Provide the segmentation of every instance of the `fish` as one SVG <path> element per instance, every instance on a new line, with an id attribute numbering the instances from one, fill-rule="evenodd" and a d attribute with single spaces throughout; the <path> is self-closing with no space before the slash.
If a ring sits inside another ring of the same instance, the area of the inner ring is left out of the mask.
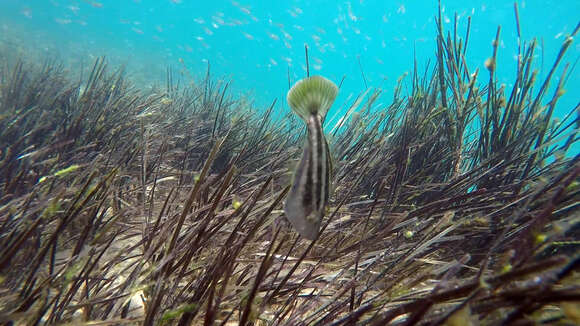
<path id="1" fill-rule="evenodd" d="M 299 81 L 288 91 L 287 100 L 293 112 L 299 116 L 305 123 L 307 127 L 307 141 L 301 158 L 294 173 L 291 189 L 284 204 L 285 216 L 300 235 L 308 240 L 315 240 L 318 236 L 321 223 L 324 216 L 331 188 L 332 164 L 329 146 L 325 137 L 322 126 L 327 113 L 338 93 L 338 87 L 331 81 L 321 76 L 312 76 Z"/>

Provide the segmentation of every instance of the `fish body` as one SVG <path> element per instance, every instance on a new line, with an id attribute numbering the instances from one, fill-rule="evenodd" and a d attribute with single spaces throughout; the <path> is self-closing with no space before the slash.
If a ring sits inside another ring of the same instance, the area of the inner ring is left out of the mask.
<path id="1" fill-rule="evenodd" d="M 317 238 L 328 200 L 331 187 L 332 163 L 328 144 L 324 135 L 322 126 L 327 112 L 337 95 L 338 89 L 334 83 L 325 78 L 318 76 L 312 76 L 298 82 L 288 91 L 287 99 L 293 111 L 307 124 L 307 141 L 300 161 L 294 174 L 292 186 L 284 206 L 285 215 L 301 236 L 310 240 Z"/>

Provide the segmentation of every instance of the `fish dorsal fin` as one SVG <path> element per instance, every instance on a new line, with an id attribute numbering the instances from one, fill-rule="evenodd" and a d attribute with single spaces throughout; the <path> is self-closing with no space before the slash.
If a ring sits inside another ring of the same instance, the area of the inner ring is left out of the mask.
<path id="1" fill-rule="evenodd" d="M 310 115 L 317 114 L 321 117 L 323 122 L 326 115 L 330 107 L 333 103 L 338 93 L 338 88 L 333 82 L 321 76 L 312 76 L 298 81 L 289 91 L 287 95 L 287 100 L 293 111 L 304 120 L 307 120 Z"/>

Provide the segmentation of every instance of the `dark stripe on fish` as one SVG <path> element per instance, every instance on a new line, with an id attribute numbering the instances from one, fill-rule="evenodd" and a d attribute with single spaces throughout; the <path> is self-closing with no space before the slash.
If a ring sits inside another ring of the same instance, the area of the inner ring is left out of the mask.
<path id="1" fill-rule="evenodd" d="M 311 115 L 307 122 L 309 140 L 309 144 L 311 149 L 311 153 L 313 169 L 311 176 L 313 183 L 312 193 L 315 201 L 313 209 L 318 212 L 323 204 L 324 200 L 323 185 L 324 181 L 323 178 L 325 175 L 324 170 L 326 169 L 325 162 L 324 139 L 320 119 L 315 115 Z"/>
<path id="2" fill-rule="evenodd" d="M 312 181 L 312 187 L 310 191 L 312 194 L 313 203 L 310 203 L 312 210 L 318 213 L 317 216 L 322 217 L 327 200 L 328 189 L 327 191 L 328 180 L 327 175 L 328 160 L 326 148 L 327 144 L 323 133 L 321 120 L 319 116 L 312 114 L 306 122 L 308 130 L 309 145 L 312 169 L 310 173 L 310 178 Z"/>

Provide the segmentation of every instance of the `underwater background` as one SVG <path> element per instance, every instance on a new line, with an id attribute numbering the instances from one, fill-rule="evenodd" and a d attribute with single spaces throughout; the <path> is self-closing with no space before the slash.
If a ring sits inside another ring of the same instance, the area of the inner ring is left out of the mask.
<path id="1" fill-rule="evenodd" d="M 15 325 L 431 325 L 580 325 L 580 97 L 579 62 L 580 1 L 407 1 L 309 1 L 261 2 L 160 0 L 140 1 L 0 0 L 0 324 Z M 324 78 L 302 78 L 320 74 L 338 85 L 339 94 L 324 123 L 299 109 L 317 110 L 323 117 L 338 88 Z M 293 84 L 290 97 L 294 113 L 286 102 L 286 93 Z"/>
<path id="2" fill-rule="evenodd" d="M 144 85 L 165 82 L 167 66 L 177 70 L 187 69 L 195 77 L 203 76 L 210 64 L 211 74 L 232 82 L 229 89 L 250 95 L 257 107 L 267 107 L 275 98 L 279 98 L 277 113 L 289 111 L 284 96 L 292 83 L 306 75 L 304 44 L 309 45 L 310 73 L 323 75 L 338 84 L 345 77 L 330 117 L 341 109 L 346 110 L 344 103 L 367 87 L 382 87 L 386 94 L 391 94 L 398 78 L 412 71 L 415 57 L 421 72 L 436 51 L 436 23 L 437 1 L 247 1 L 129 0 L 118 1 L 94 0 L 1 0 L 0 5 L 0 41 L 21 49 L 24 53 L 59 59 L 74 71 L 89 66 L 97 56 L 106 56 L 111 63 L 125 65 L 135 81 Z M 492 44 L 498 25 L 501 25 L 497 78 L 509 88 L 515 77 L 518 39 L 513 1 L 467 1 L 450 0 L 442 2 L 444 28 L 451 30 L 457 18 L 457 37 L 464 37 L 469 16 L 471 24 L 466 61 L 471 70 L 480 69 L 479 81 L 489 78 L 483 63 L 492 55 Z M 556 57 L 562 43 L 579 21 L 580 2 L 573 0 L 558 1 L 519 1 L 519 13 L 523 40 L 538 39 L 539 79 L 544 78 Z M 577 103 L 580 90 L 580 74 L 572 72 L 566 86 L 567 93 L 562 96 L 554 115 L 560 117 Z M 580 54 L 580 43 L 575 42 L 563 61 L 575 63 Z M 431 60 L 429 68 L 436 66 Z M 557 83 L 558 72 L 552 86 Z"/>

